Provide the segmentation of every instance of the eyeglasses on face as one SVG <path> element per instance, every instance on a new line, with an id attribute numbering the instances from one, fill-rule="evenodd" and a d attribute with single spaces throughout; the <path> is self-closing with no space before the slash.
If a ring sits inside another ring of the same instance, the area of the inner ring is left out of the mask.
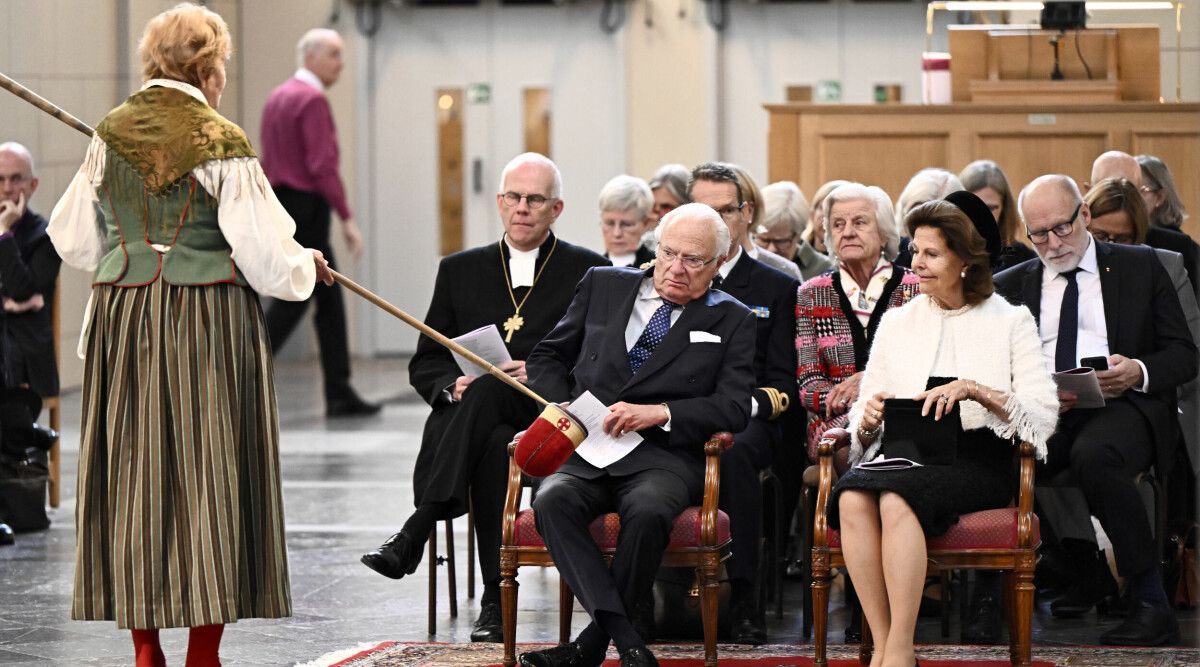
<path id="1" fill-rule="evenodd" d="M 656 249 L 656 254 L 659 261 L 665 265 L 670 264 L 677 260 L 681 261 L 686 269 L 695 271 L 715 261 L 716 257 L 706 260 L 695 256 L 685 257 L 681 256 L 674 251 L 659 245 Z"/>
<path id="2" fill-rule="evenodd" d="M 551 199 L 539 194 L 521 194 L 509 191 L 502 194 L 502 199 L 505 204 L 510 207 L 514 207 L 518 205 L 523 198 L 525 200 L 530 209 L 537 209 Z"/>
<path id="3" fill-rule="evenodd" d="M 1069 236 L 1072 232 L 1074 223 L 1077 218 L 1082 206 L 1082 201 L 1076 208 L 1070 219 L 1047 230 L 1043 230 L 1036 232 L 1031 232 L 1026 225 L 1026 233 L 1034 244 L 1040 245 L 1046 243 L 1049 238 L 1049 233 L 1053 232 L 1055 236 L 1061 238 Z"/>
<path id="4" fill-rule="evenodd" d="M 1091 232 L 1094 239 L 1099 242 L 1120 244 L 1123 245 L 1133 245 L 1135 236 L 1132 234 L 1119 234 L 1111 235 L 1106 232 L 1099 230 L 1094 230 Z"/>
<path id="5" fill-rule="evenodd" d="M 618 228 L 627 231 L 631 230 L 637 226 L 638 222 L 631 220 L 602 220 L 601 223 L 602 227 L 611 230 Z"/>
<path id="6" fill-rule="evenodd" d="M 761 246 L 765 247 L 773 245 L 777 247 L 793 244 L 795 243 L 797 239 L 796 235 L 793 235 L 785 237 L 775 238 L 758 235 L 754 238 Z"/>
<path id="7" fill-rule="evenodd" d="M 747 203 L 743 202 L 737 206 L 727 206 L 717 210 L 718 214 L 727 222 L 732 222 L 736 220 Z"/>
<path id="8" fill-rule="evenodd" d="M 1151 185 L 1143 185 L 1139 186 L 1138 190 L 1142 193 L 1146 194 L 1158 192 L 1161 188 L 1152 187 Z"/>

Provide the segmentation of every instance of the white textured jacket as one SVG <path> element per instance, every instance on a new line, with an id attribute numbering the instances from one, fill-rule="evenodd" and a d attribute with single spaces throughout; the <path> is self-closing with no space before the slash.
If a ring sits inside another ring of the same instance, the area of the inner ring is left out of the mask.
<path id="1" fill-rule="evenodd" d="M 1012 305 L 996 294 L 962 313 L 948 315 L 936 308 L 927 295 L 920 295 L 904 306 L 887 311 L 878 328 L 857 400 L 851 410 L 849 428 L 852 434 L 851 464 L 876 457 L 883 438 L 881 433 L 866 452 L 857 432 L 868 399 L 876 393 L 886 391 L 898 397 L 912 397 L 924 391 L 935 361 L 944 326 L 954 326 L 956 376 L 1010 395 L 1004 407 L 1010 418 L 1007 423 L 974 401 L 961 401 L 961 422 L 964 430 L 987 427 L 1003 438 L 1029 442 L 1035 446 L 1038 458 L 1045 459 L 1048 439 L 1055 429 L 1058 415 L 1057 389 L 1045 364 L 1035 321 L 1027 308 Z"/>

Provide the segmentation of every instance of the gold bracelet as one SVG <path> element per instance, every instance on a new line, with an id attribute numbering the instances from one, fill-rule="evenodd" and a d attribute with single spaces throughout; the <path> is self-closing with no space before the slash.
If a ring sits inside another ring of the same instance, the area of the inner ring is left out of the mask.
<path id="1" fill-rule="evenodd" d="M 858 430 L 859 438 L 870 439 L 874 439 L 878 435 L 880 430 L 880 426 L 878 426 L 872 430 L 865 430 L 860 423 Z"/>

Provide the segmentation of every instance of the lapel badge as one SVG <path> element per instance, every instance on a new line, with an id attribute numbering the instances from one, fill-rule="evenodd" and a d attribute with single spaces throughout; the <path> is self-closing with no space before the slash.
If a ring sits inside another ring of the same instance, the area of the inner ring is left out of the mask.
<path id="1" fill-rule="evenodd" d="M 770 310 L 768 307 L 760 306 L 752 306 L 751 309 L 755 314 L 759 318 L 770 318 Z"/>

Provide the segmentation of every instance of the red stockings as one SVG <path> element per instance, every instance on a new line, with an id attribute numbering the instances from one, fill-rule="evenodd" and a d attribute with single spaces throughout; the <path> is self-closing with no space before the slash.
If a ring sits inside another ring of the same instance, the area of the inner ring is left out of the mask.
<path id="1" fill-rule="evenodd" d="M 135 667 L 166 667 L 165 658 L 159 643 L 159 632 L 156 628 L 149 630 L 131 630 L 135 651 Z"/>
<path id="2" fill-rule="evenodd" d="M 220 662 L 218 656 L 224 625 L 218 624 L 190 628 L 190 632 L 186 663 L 186 667 L 220 667 Z"/>

